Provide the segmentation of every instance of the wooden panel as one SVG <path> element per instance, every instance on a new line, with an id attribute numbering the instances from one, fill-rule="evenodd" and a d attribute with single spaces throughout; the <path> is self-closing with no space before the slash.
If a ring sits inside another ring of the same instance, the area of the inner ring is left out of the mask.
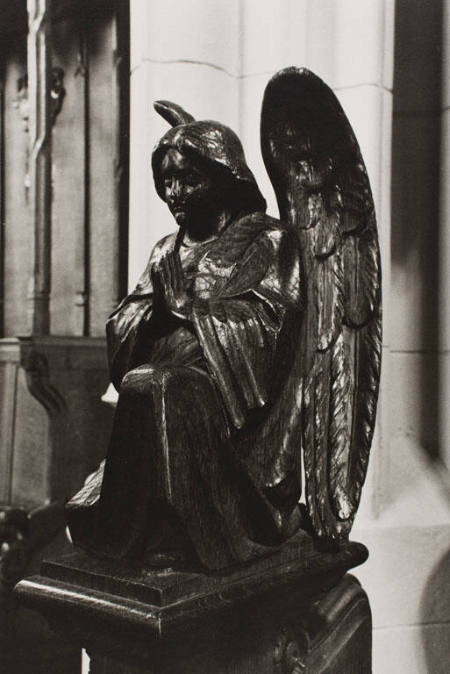
<path id="1" fill-rule="evenodd" d="M 13 362 L 1 362 L 0 365 L 0 502 L 5 503 L 10 503 L 10 486 L 12 467 L 14 432 L 16 389 L 17 365 Z"/>
<path id="2" fill-rule="evenodd" d="M 90 165 L 89 169 L 90 199 L 90 334 L 94 336 L 103 335 L 106 317 L 116 306 L 118 299 L 117 285 L 119 273 L 118 262 L 118 215 L 115 196 L 116 127 L 117 101 L 114 95 L 113 80 L 114 50 L 114 22 L 110 20 L 91 27 L 89 39 L 90 67 L 89 71 L 90 127 Z"/>
<path id="3" fill-rule="evenodd" d="M 101 396 L 107 385 L 107 373 L 104 340 L 85 338 L 51 336 L 47 338 L 15 340 L 17 373 L 15 381 L 12 373 L 2 378 L 0 369 L 0 387 L 5 386 L 5 390 L 0 389 L 0 396 L 4 394 L 4 408 L 0 410 L 8 418 L 14 417 L 14 432 L 6 449 L 13 443 L 12 468 L 5 479 L 6 489 L 15 505 L 29 506 L 67 498 L 79 489 L 88 473 L 95 469 L 106 454 L 111 422 L 112 408 L 101 401 Z M 1 340 L 0 367 L 8 358 L 6 340 Z M 6 464 L 12 454 L 1 445 L 0 450 L 0 461 Z M 10 403 L 14 396 L 14 385 L 16 389 L 14 405 Z"/>
<path id="4" fill-rule="evenodd" d="M 15 106 L 17 98 L 17 80 L 25 74 L 26 66 L 26 38 L 24 34 L 12 41 L 8 53 L 8 60 L 5 67 L 4 117 L 5 145 L 4 152 L 5 164 L 4 187 L 5 242 L 4 267 L 5 272 L 4 287 L 5 296 L 4 317 L 6 335 L 23 334 L 27 333 L 27 297 L 32 271 L 33 238 L 31 226 L 30 210 L 27 201 L 27 192 L 25 186 L 28 156 L 28 138 L 20 112 Z"/>
<path id="5" fill-rule="evenodd" d="M 128 3 L 120 1 L 117 6 L 97 3 L 84 7 L 83 12 L 69 12 L 63 20 L 53 22 L 53 65 L 63 67 L 66 95 L 52 132 L 52 172 L 51 333 L 57 335 L 103 335 L 105 319 L 125 290 L 127 246 L 128 186 L 129 35 L 128 24 Z M 35 235 L 33 224 L 30 189 L 25 187 L 27 174 L 29 186 L 29 136 L 16 103 L 18 79 L 26 73 L 26 33 L 15 35 L 3 53 L 7 55 L 4 70 L 4 214 L 5 220 L 4 251 L 4 335 L 29 334 L 29 329 Z M 84 35 L 86 48 L 85 70 L 80 63 Z"/>
<path id="6" fill-rule="evenodd" d="M 61 112 L 53 130 L 53 186 L 52 299 L 52 334 L 103 336 L 105 319 L 118 302 L 121 287 L 119 276 L 126 277 L 128 198 L 128 145 L 129 71 L 127 3 L 122 3 L 118 19 L 110 8 L 54 24 L 54 47 L 55 63 L 64 69 L 66 94 Z M 116 28 L 119 20 L 121 33 Z"/>
<path id="7" fill-rule="evenodd" d="M 61 335 L 84 335 L 84 307 L 79 301 L 83 296 L 85 279 L 84 258 L 84 240 L 86 199 L 85 188 L 85 76 L 79 62 L 80 30 L 77 24 L 71 20 L 55 24 L 53 30 L 53 49 L 54 65 L 62 68 L 65 74 L 64 85 L 66 92 L 61 111 L 54 125 L 52 152 L 53 159 L 52 256 L 51 333 Z"/>
<path id="8" fill-rule="evenodd" d="M 13 503 L 25 506 L 44 503 L 50 499 L 50 469 L 52 457 L 49 453 L 49 418 L 43 406 L 29 393 L 24 369 L 20 368 L 18 372 L 17 389 L 16 420 L 16 431 L 14 441 L 14 451 L 11 496 Z"/>

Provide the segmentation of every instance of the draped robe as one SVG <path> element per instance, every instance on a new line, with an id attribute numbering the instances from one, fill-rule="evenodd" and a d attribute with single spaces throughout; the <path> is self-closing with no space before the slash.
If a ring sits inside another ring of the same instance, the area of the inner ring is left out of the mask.
<path id="1" fill-rule="evenodd" d="M 201 563 L 213 570 L 262 555 L 289 535 L 289 522 L 300 493 L 298 455 L 300 414 L 289 407 L 297 394 L 296 385 L 287 384 L 296 357 L 301 311 L 299 254 L 297 239 L 283 224 L 261 212 L 239 216 L 213 239 L 194 245 L 180 244 L 179 255 L 193 305 L 186 320 L 175 316 L 157 302 L 152 285 L 151 269 L 178 244 L 174 233 L 158 243 L 136 288 L 119 306 L 108 320 L 107 331 L 111 377 L 120 394 L 104 472 L 100 469 L 68 505 L 68 519 L 74 543 L 99 554 L 117 558 L 143 556 L 150 546 L 157 546 L 157 519 L 167 506 L 174 512 Z"/>

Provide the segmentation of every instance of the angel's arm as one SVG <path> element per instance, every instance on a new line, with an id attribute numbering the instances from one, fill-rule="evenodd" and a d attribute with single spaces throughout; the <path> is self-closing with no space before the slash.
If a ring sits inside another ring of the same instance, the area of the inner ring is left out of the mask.
<path id="1" fill-rule="evenodd" d="M 218 297 L 194 303 L 192 315 L 197 336 L 210 369 L 217 383 L 232 424 L 236 428 L 241 428 L 245 423 L 248 411 L 265 405 L 269 397 L 275 362 L 276 347 L 288 312 L 298 312 L 300 283 L 298 250 L 286 232 L 266 233 L 252 245 L 235 268 L 235 272 Z"/>
<path id="2" fill-rule="evenodd" d="M 157 301 L 154 290 L 151 271 L 161 258 L 172 248 L 174 236 L 170 235 L 157 243 L 152 252 L 146 267 L 135 288 L 119 305 L 109 317 L 106 324 L 106 329 L 110 375 L 111 380 L 118 390 L 120 383 L 133 361 L 133 356 L 141 337 L 143 331 L 147 329 L 153 318 Z"/>

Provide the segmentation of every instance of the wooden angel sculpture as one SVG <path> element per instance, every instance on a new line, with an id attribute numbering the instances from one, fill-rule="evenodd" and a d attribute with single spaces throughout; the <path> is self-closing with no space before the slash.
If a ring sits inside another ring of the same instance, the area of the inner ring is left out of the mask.
<path id="1" fill-rule="evenodd" d="M 239 138 L 227 127 L 212 121 L 196 121 L 177 105 L 161 101 L 154 106 L 172 126 L 155 147 L 152 162 L 156 190 L 168 206 L 180 228 L 157 244 L 136 289 L 120 304 L 107 323 L 111 377 L 120 394 L 106 462 L 67 506 L 73 542 L 93 553 L 111 558 L 137 558 L 145 565 L 190 564 L 196 561 L 209 569 L 218 569 L 266 555 L 303 527 L 315 537 L 336 543 L 347 539 L 359 503 L 374 427 L 380 370 L 381 336 L 380 264 L 374 206 L 366 170 L 352 128 L 332 91 L 309 70 L 290 68 L 277 73 L 267 86 L 262 109 L 261 136 L 263 157 L 279 203 L 280 221 L 265 215 L 266 204 L 247 165 Z M 302 505 L 302 464 L 306 480 L 306 503 Z"/>

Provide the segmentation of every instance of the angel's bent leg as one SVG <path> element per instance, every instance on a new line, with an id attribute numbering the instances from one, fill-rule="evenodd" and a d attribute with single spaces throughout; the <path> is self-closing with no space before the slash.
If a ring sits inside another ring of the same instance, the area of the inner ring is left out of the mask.
<path id="1" fill-rule="evenodd" d="M 187 367 L 175 368 L 145 365 L 129 372 L 123 380 L 106 465 L 93 543 L 99 553 L 116 557 L 141 556 L 158 524 L 161 509 L 158 504 L 165 503 L 173 509 L 203 562 L 210 566 L 223 566 L 233 560 L 226 546 L 222 520 L 214 505 L 215 498 L 211 493 L 211 484 L 215 484 L 223 471 L 220 453 L 226 430 L 220 399 L 208 374 L 199 369 Z"/>

